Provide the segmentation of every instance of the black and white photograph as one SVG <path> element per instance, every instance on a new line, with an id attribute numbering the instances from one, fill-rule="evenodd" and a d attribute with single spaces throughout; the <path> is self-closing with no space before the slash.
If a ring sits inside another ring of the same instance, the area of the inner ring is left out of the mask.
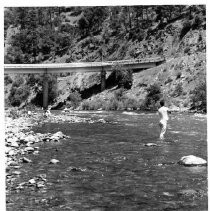
<path id="1" fill-rule="evenodd" d="M 206 45 L 206 4 L 164 4 L 130 4 L 127 0 L 127 4 L 105 5 L 84 5 L 14 6 L 3 6 L 4 26 L 4 46 L 3 83 L 4 122 L 5 192 L 5 211 L 167 211 L 171 210 L 188 211 L 208 211 L 208 183 L 207 114 L 207 83 L 206 70 L 207 66 Z"/>

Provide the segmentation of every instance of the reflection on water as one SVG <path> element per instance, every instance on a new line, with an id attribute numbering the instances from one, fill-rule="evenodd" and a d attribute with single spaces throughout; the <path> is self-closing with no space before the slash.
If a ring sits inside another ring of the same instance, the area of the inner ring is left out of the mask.
<path id="1" fill-rule="evenodd" d="M 82 117 L 90 117 L 94 119 L 99 119 L 103 118 L 110 123 L 98 123 L 56 124 L 58 123 L 45 124 L 40 128 L 35 129 L 36 132 L 56 132 L 60 129 L 64 134 L 72 136 L 69 140 L 65 140 L 58 144 L 49 143 L 45 143 L 40 146 L 40 151 L 39 156 L 30 155 L 33 162 L 31 165 L 25 165 L 21 171 L 25 172 L 17 182 L 22 182 L 27 181 L 35 175 L 42 174 L 46 174 L 47 181 L 46 188 L 35 191 L 23 190 L 19 193 L 12 193 L 13 204 L 8 204 L 8 210 L 86 210 L 102 211 L 109 210 L 207 210 L 207 171 L 206 167 L 185 167 L 177 165 L 177 161 L 183 156 L 192 154 L 207 159 L 206 124 L 206 119 L 202 121 L 197 120 L 195 116 L 184 114 L 174 114 L 169 122 L 170 126 L 167 132 L 166 140 L 162 141 L 159 140 L 158 116 L 155 114 L 128 115 L 117 112 L 104 112 L 96 113 L 78 112 L 73 114 Z M 58 159 L 61 163 L 54 165 L 49 165 L 49 160 L 53 158 Z M 145 143 L 154 143 L 158 145 L 153 147 L 145 147 Z M 180 195 L 179 191 L 183 191 L 196 194 Z M 190 192 L 185 190 L 195 190 Z"/>

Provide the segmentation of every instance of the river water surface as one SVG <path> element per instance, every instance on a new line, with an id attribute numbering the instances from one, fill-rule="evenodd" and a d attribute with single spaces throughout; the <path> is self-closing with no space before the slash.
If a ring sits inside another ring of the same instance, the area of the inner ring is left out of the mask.
<path id="1" fill-rule="evenodd" d="M 98 211 L 121 210 L 125 211 L 134 210 L 207 210 L 207 167 L 186 167 L 178 165 L 177 162 L 182 156 L 193 155 L 207 159 L 207 121 L 205 116 L 198 116 L 191 114 L 172 114 L 169 123 L 165 141 L 158 140 L 159 131 L 157 114 L 151 113 L 142 113 L 112 112 L 74 112 L 66 115 L 76 115 L 80 117 L 87 117 L 95 120 L 104 119 L 107 123 L 46 123 L 39 127 L 34 128 L 34 132 L 47 133 L 47 132 L 54 133 L 60 131 L 72 138 L 56 143 L 44 143 L 40 144 L 40 154 L 28 157 L 34 161 L 30 164 L 23 166 L 22 173 L 17 182 L 24 182 L 34 177 L 33 175 L 46 174 L 46 187 L 38 190 L 24 189 L 17 193 L 12 193 L 10 197 L 14 203 L 8 206 L 8 210 L 16 211 L 25 210 L 23 211 L 36 210 L 42 211 L 49 210 L 57 211 L 62 210 L 87 210 Z M 51 158 L 58 159 L 60 163 L 53 165 L 48 165 Z M 148 143 L 154 143 L 158 146 L 148 147 L 144 145 Z"/>

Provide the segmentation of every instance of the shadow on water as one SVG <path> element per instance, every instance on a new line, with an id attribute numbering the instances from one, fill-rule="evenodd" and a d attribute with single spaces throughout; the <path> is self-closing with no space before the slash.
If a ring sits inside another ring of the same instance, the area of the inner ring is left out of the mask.
<path id="1" fill-rule="evenodd" d="M 40 155 L 33 155 L 29 158 L 34 162 L 30 165 L 25 165 L 22 170 L 24 172 L 18 182 L 27 181 L 35 175 L 42 174 L 47 174 L 47 180 L 46 187 L 35 191 L 27 190 L 23 190 L 18 193 L 14 193 L 10 196 L 14 202 L 8 205 L 8 210 L 95 210 L 99 211 L 112 210 L 207 210 L 207 171 L 206 167 L 185 167 L 177 165 L 177 161 L 183 156 L 192 154 L 207 159 L 206 125 L 206 121 L 195 120 L 194 116 L 185 114 L 172 116 L 165 140 L 161 142 L 158 138 L 159 129 L 157 124 L 158 120 L 156 114 L 130 115 L 126 115 L 119 112 L 108 112 L 91 114 L 78 112 L 77 115 L 81 117 L 84 116 L 97 119 L 102 117 L 110 123 L 67 123 L 63 124 L 53 123 L 46 123 L 42 127 L 34 128 L 34 131 L 44 133 L 61 131 L 65 134 L 71 136 L 71 138 L 55 144 L 51 143 L 43 143 L 40 147 Z M 49 165 L 49 160 L 53 158 L 58 159 L 61 163 L 54 165 Z M 158 146 L 148 147 L 144 146 L 148 143 L 154 143 Z"/>

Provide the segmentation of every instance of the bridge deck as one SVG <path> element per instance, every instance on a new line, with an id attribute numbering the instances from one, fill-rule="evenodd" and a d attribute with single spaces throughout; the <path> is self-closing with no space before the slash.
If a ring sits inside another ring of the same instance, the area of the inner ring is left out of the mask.
<path id="1" fill-rule="evenodd" d="M 50 73 L 71 72 L 99 72 L 103 69 L 107 71 L 111 71 L 114 64 L 122 64 L 126 69 L 126 67 L 130 67 L 132 69 L 138 69 L 154 67 L 159 62 L 163 62 L 164 60 L 163 58 L 159 57 L 157 58 L 142 59 L 132 60 L 121 60 L 117 61 L 95 62 L 86 62 L 80 63 L 82 62 L 72 63 L 63 63 L 41 64 L 6 64 L 4 65 L 4 69 L 5 73 L 42 73 L 46 72 Z"/>

